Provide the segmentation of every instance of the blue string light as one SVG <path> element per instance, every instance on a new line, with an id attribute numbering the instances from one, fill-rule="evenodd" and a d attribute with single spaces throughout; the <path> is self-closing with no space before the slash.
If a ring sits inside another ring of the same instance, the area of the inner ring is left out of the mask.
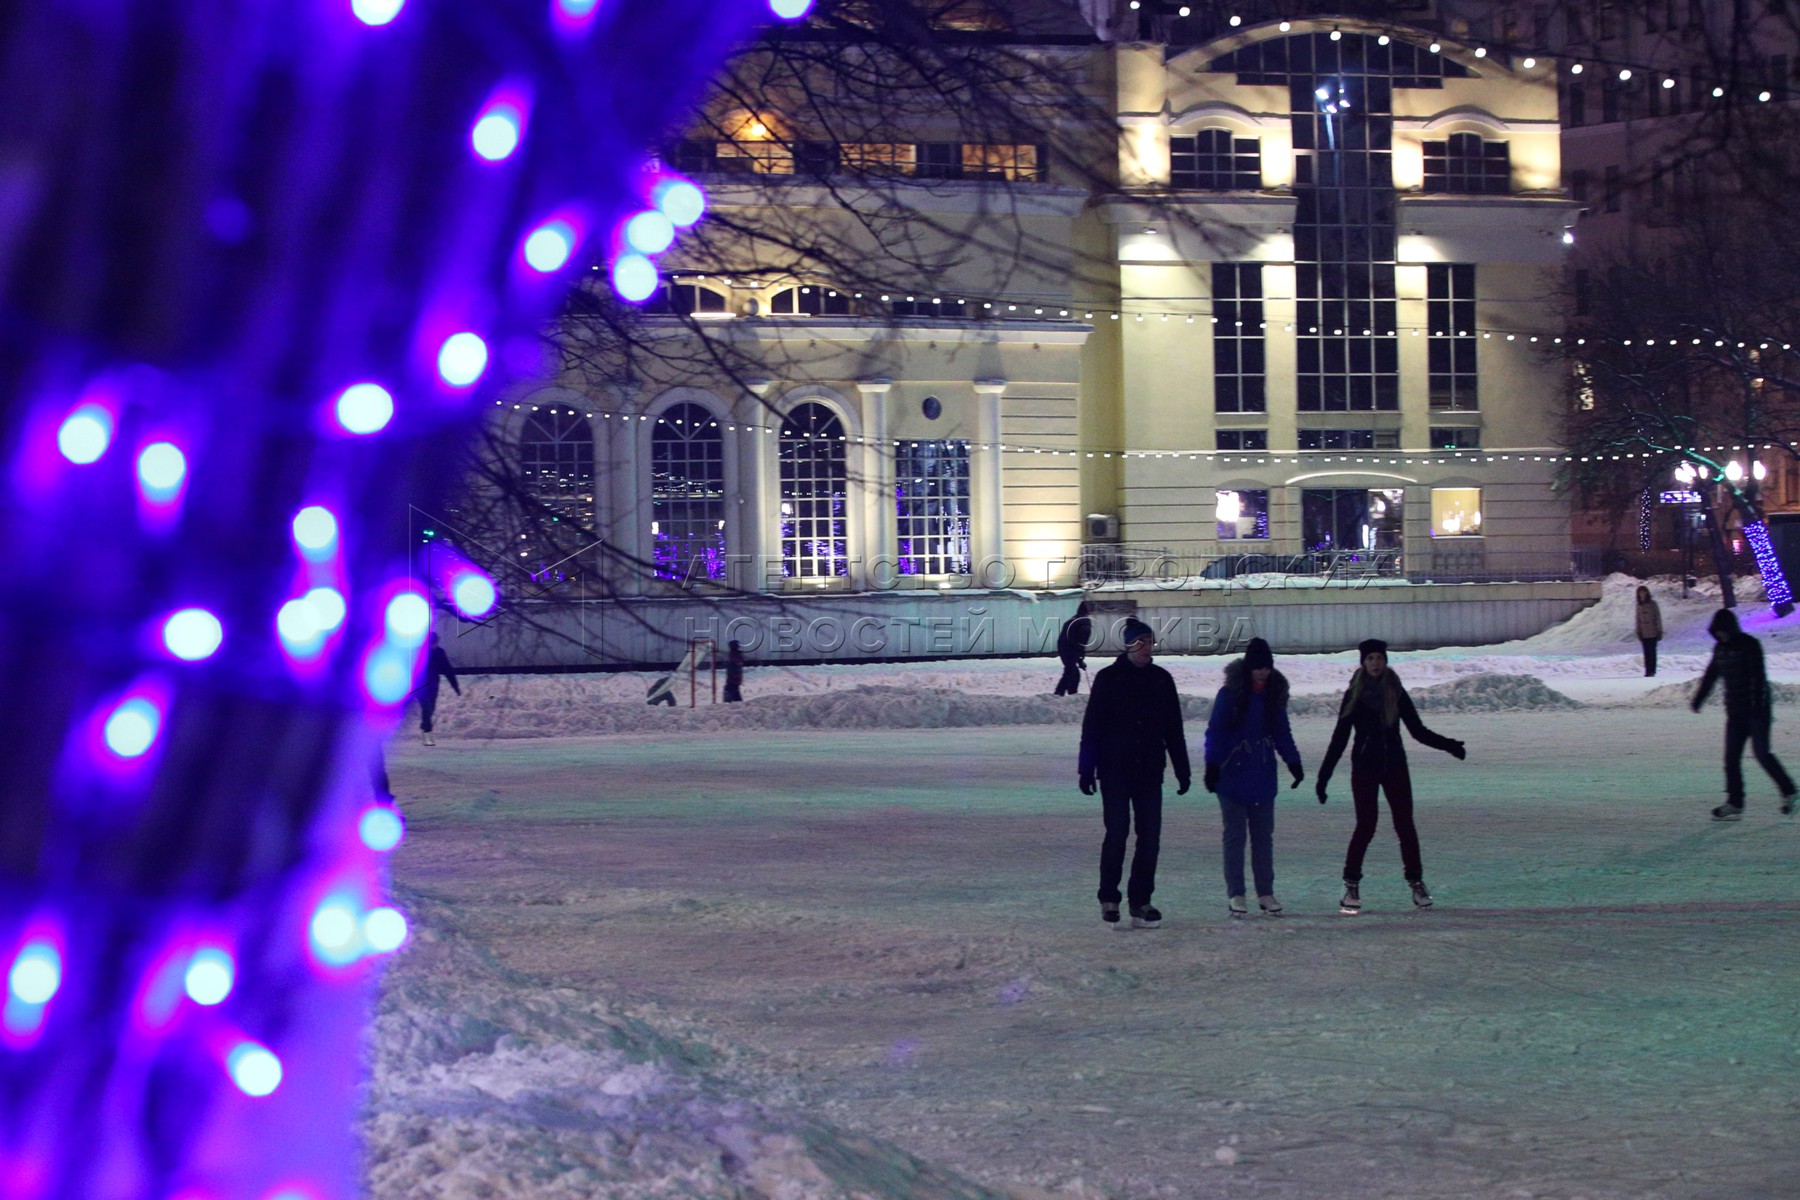
<path id="1" fill-rule="evenodd" d="M 1759 520 L 1745 525 L 1743 531 L 1756 559 L 1766 595 L 1777 617 L 1786 616 L 1794 610 L 1795 605 L 1792 591 L 1770 539 L 1765 522 Z"/>

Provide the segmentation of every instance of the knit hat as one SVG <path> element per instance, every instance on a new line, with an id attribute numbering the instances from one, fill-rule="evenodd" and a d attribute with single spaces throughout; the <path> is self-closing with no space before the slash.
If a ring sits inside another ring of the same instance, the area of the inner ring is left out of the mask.
<path id="1" fill-rule="evenodd" d="M 1273 653 L 1266 640 L 1258 637 L 1250 639 L 1243 658 L 1245 669 L 1273 668 Z"/>
<path id="2" fill-rule="evenodd" d="M 1361 642 L 1358 647 L 1359 659 L 1366 659 L 1370 654 L 1380 653 L 1384 655 L 1388 652 L 1388 645 L 1385 641 L 1371 637 Z"/>
<path id="3" fill-rule="evenodd" d="M 1154 641 L 1155 637 L 1154 632 L 1147 624 L 1135 618 L 1130 618 L 1125 621 L 1121 629 L 1121 643 L 1127 647 L 1139 640 L 1147 637 Z"/>

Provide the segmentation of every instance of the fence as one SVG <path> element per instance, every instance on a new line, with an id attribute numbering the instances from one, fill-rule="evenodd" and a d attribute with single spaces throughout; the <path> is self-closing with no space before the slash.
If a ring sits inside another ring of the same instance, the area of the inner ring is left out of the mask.
<path id="1" fill-rule="evenodd" d="M 1123 544 L 1083 544 L 1079 579 L 1084 586 L 1133 581 L 1174 586 L 1208 580 L 1229 581 L 1248 576 L 1291 576 L 1326 582 L 1333 580 L 1371 582 L 1382 578 L 1417 583 L 1530 582 L 1588 580 L 1602 577 L 1604 551 L 1586 548 L 1567 551 L 1493 551 L 1471 538 L 1430 545 L 1424 552 L 1410 555 L 1394 550 L 1348 552 L 1316 551 L 1295 553 L 1257 552 L 1205 555 L 1175 553 L 1163 547 Z"/>

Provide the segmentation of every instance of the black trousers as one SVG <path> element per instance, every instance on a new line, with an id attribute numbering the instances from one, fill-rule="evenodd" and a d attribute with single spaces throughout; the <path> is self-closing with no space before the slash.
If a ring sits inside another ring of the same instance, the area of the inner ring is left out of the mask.
<path id="1" fill-rule="evenodd" d="M 1055 695 L 1074 695 L 1078 693 L 1081 677 L 1080 668 L 1076 665 L 1065 661 L 1063 672 L 1055 690 Z"/>
<path id="2" fill-rule="evenodd" d="M 1422 866 L 1418 836 L 1413 817 L 1413 798 L 1409 773 L 1405 764 L 1387 768 L 1352 766 L 1351 787 L 1356 817 L 1356 826 L 1347 850 L 1343 878 L 1348 882 L 1360 882 L 1364 857 L 1379 824 L 1380 807 L 1378 793 L 1385 792 L 1391 817 L 1400 845 L 1405 878 L 1409 882 L 1422 880 Z"/>
<path id="3" fill-rule="evenodd" d="M 1119 886 L 1123 874 L 1126 845 L 1135 822 L 1136 840 L 1125 898 L 1131 908 L 1149 905 L 1154 889 L 1159 850 L 1162 813 L 1162 780 L 1159 776 L 1152 779 L 1100 780 L 1105 835 L 1101 852 L 1100 881 L 1097 897 L 1101 902 L 1118 903 L 1121 898 Z"/>
<path id="4" fill-rule="evenodd" d="M 1745 792 L 1742 768 L 1742 756 L 1746 741 L 1750 743 L 1755 759 L 1769 775 L 1783 797 L 1793 795 L 1796 789 L 1793 781 L 1770 749 L 1771 714 L 1766 711 L 1759 714 L 1727 715 L 1725 731 L 1724 760 L 1727 800 L 1730 804 L 1742 806 Z"/>
<path id="5" fill-rule="evenodd" d="M 439 688 L 435 683 L 422 689 L 419 695 L 420 713 L 420 728 L 422 732 L 429 733 L 433 731 L 434 716 L 439 696 Z"/>
<path id="6" fill-rule="evenodd" d="M 1643 649 L 1643 659 L 1646 678 L 1655 676 L 1657 669 L 1657 650 L 1659 638 L 1640 638 Z"/>

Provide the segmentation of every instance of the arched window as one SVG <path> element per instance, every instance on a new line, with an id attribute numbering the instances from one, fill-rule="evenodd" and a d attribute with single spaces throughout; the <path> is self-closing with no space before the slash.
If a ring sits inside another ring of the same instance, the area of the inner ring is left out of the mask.
<path id="1" fill-rule="evenodd" d="M 835 289 L 811 284 L 788 288 L 776 293 L 771 299 L 769 312 L 776 315 L 848 315 L 850 311 L 850 297 Z"/>
<path id="2" fill-rule="evenodd" d="M 674 280 L 663 282 L 644 307 L 643 312 L 660 315 L 727 312 L 726 298 L 723 293 L 701 285 Z"/>
<path id="3" fill-rule="evenodd" d="M 842 425 L 837 416 L 821 403 L 802 403 L 783 420 L 779 436 L 780 539 L 784 578 L 810 578 L 848 575 L 847 522 L 847 446 Z"/>
<path id="4" fill-rule="evenodd" d="M 658 420 L 652 432 L 651 538 L 653 559 L 658 577 L 687 581 L 699 578 L 722 581 L 726 575 L 724 512 L 723 438 L 717 421 L 709 411 L 697 404 L 682 403 L 672 406 Z"/>
<path id="5" fill-rule="evenodd" d="M 594 519 L 595 449 L 591 425 L 585 414 L 561 405 L 548 405 L 527 414 L 518 442 L 518 459 L 521 487 L 531 502 L 517 537 L 517 561 L 537 578 L 561 562 L 588 540 L 583 531 L 590 529 Z"/>

